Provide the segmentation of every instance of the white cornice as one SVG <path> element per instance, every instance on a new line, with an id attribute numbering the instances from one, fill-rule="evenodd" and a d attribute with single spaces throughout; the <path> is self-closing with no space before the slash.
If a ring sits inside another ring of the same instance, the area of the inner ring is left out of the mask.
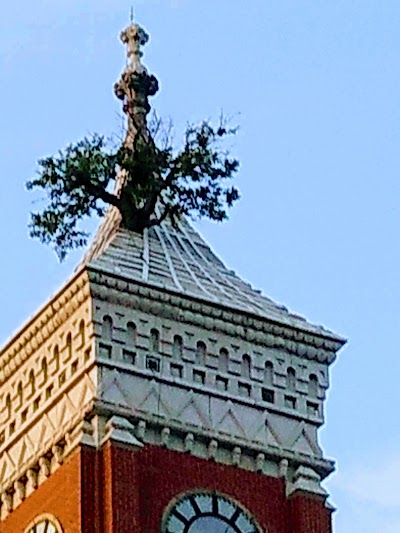
<path id="1" fill-rule="evenodd" d="M 164 291 L 144 284 L 89 267 L 88 270 L 92 295 L 97 299 L 126 306 L 134 307 L 149 314 L 192 324 L 210 331 L 217 331 L 268 347 L 282 349 L 294 355 L 310 360 L 330 364 L 335 360 L 336 352 L 346 343 L 344 339 L 330 335 L 323 336 L 315 334 L 259 317 L 249 313 L 241 312 L 197 299 L 191 299 L 168 291 Z"/>
<path id="2" fill-rule="evenodd" d="M 26 359 L 39 350 L 46 341 L 84 302 L 90 295 L 90 291 L 87 272 L 81 271 L 74 276 L 37 314 L 15 335 L 9 341 L 0 352 L 0 385 L 6 380 L 21 366 Z"/>

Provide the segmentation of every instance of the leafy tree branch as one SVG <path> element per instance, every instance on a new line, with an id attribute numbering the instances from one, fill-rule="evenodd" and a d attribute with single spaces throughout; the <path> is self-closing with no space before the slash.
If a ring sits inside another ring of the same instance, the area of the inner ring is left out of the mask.
<path id="1" fill-rule="evenodd" d="M 44 243 L 52 245 L 62 261 L 68 252 L 87 243 L 88 234 L 79 229 L 80 221 L 94 214 L 102 216 L 107 205 L 114 206 L 121 214 L 123 226 L 133 231 L 141 232 L 145 229 L 160 224 L 168 218 L 173 224 L 183 215 L 221 221 L 227 218 L 227 211 L 239 197 L 238 190 L 230 182 L 238 170 L 239 162 L 222 148 L 226 138 L 237 133 L 237 129 L 229 127 L 223 117 L 215 127 L 209 121 L 187 126 L 181 150 L 174 150 L 171 135 L 171 126 L 165 127 L 161 120 L 154 118 L 149 128 L 143 129 L 136 124 L 135 135 L 129 138 L 116 150 L 111 150 L 104 138 L 97 134 L 70 145 L 55 155 L 39 160 L 37 177 L 27 182 L 27 189 L 43 189 L 48 201 L 43 211 L 31 214 L 30 235 Z M 117 182 L 120 186 L 116 193 L 110 192 L 111 185 Z"/>

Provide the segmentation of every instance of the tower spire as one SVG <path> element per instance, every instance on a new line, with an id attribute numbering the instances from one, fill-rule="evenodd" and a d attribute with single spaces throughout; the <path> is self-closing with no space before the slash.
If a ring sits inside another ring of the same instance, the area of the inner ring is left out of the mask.
<path id="1" fill-rule="evenodd" d="M 131 23 L 121 34 L 121 40 L 127 47 L 127 55 L 128 61 L 119 81 L 115 85 L 115 93 L 117 97 L 123 101 L 123 110 L 127 117 L 127 132 L 125 142 L 126 147 L 133 148 L 135 141 L 138 137 L 144 140 L 148 139 L 148 131 L 146 118 L 151 108 L 147 98 L 155 95 L 159 87 L 158 81 L 154 75 L 150 75 L 141 60 L 143 56 L 142 47 L 149 41 L 149 35 L 137 23 Z"/>

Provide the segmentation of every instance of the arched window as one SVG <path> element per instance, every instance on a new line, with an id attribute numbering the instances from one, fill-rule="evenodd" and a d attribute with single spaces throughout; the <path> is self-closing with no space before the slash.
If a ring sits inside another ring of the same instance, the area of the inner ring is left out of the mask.
<path id="1" fill-rule="evenodd" d="M 55 368 L 56 371 L 58 371 L 60 366 L 60 361 L 59 348 L 57 344 L 54 348 L 53 353 Z"/>
<path id="2" fill-rule="evenodd" d="M 71 333 L 68 333 L 66 338 L 66 342 L 67 356 L 68 359 L 72 357 L 72 337 Z"/>
<path id="3" fill-rule="evenodd" d="M 12 406 L 10 394 L 9 393 L 6 397 L 5 406 L 6 411 L 7 419 L 10 419 L 11 418 L 12 410 Z"/>
<path id="4" fill-rule="evenodd" d="M 205 343 L 201 341 L 199 341 L 198 343 L 197 341 L 196 352 L 196 356 L 195 360 L 196 364 L 201 365 L 205 365 L 205 358 L 207 349 Z"/>
<path id="5" fill-rule="evenodd" d="M 83 319 L 80 321 L 79 328 L 79 333 L 80 345 L 82 348 L 85 344 L 85 323 Z"/>
<path id="6" fill-rule="evenodd" d="M 59 521 L 53 516 L 46 513 L 35 518 L 24 531 L 23 533 L 62 533 L 63 529 Z"/>
<path id="7" fill-rule="evenodd" d="M 43 376 L 43 383 L 45 383 L 47 381 L 48 377 L 48 370 L 47 359 L 45 358 L 42 359 L 41 368 Z"/>
<path id="8" fill-rule="evenodd" d="M 315 374 L 311 374 L 309 377 L 308 394 L 310 397 L 317 398 L 318 396 L 318 386 L 319 388 L 318 380 L 317 376 Z"/>
<path id="9" fill-rule="evenodd" d="M 160 349 L 160 338 L 159 331 L 156 329 L 152 329 L 150 333 L 150 351 L 153 353 L 159 353 Z"/>
<path id="10" fill-rule="evenodd" d="M 172 502 L 163 518 L 160 533 L 167 533 L 171 531 L 175 533 L 197 532 L 256 533 L 260 533 L 261 530 L 255 520 L 247 510 L 242 507 L 240 503 L 216 492 L 209 492 L 204 491 L 200 492 L 187 493 Z M 240 448 L 235 448 L 233 452 L 234 457 L 240 457 Z"/>
<path id="11" fill-rule="evenodd" d="M 173 341 L 173 345 L 172 352 L 173 358 L 179 360 L 182 358 L 183 352 L 183 340 L 181 336 L 177 335 L 175 335 Z"/>
<path id="12" fill-rule="evenodd" d="M 246 354 L 242 356 L 241 373 L 242 377 L 249 379 L 251 376 L 251 359 L 249 355 Z"/>
<path id="13" fill-rule="evenodd" d="M 112 340 L 113 334 L 113 321 L 111 317 L 107 315 L 103 317 L 102 332 L 102 336 L 103 340 L 110 341 Z"/>
<path id="14" fill-rule="evenodd" d="M 31 395 L 33 395 L 36 391 L 36 387 L 34 371 L 32 369 L 29 374 L 29 383 Z"/>
<path id="15" fill-rule="evenodd" d="M 219 371 L 224 373 L 228 372 L 229 366 L 229 354 L 227 349 L 223 348 L 220 351 L 218 361 L 218 369 Z"/>
<path id="16" fill-rule="evenodd" d="M 287 369 L 287 387 L 289 391 L 295 391 L 296 389 L 296 374 L 295 370 L 291 367 Z"/>
<path id="17" fill-rule="evenodd" d="M 137 329 L 135 323 L 131 322 L 130 321 L 127 325 L 126 334 L 126 344 L 128 348 L 133 348 L 136 346 L 137 338 Z"/>
<path id="18" fill-rule="evenodd" d="M 19 382 L 17 388 L 17 389 L 18 407 L 21 407 L 23 403 L 23 387 L 22 382 Z"/>
<path id="19" fill-rule="evenodd" d="M 267 361 L 265 364 L 264 379 L 264 383 L 268 386 L 272 386 L 273 384 L 273 364 L 271 361 Z"/>

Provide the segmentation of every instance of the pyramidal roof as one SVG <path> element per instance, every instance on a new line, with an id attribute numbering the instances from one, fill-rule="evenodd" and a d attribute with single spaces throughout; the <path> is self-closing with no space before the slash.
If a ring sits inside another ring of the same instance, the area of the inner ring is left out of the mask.
<path id="1" fill-rule="evenodd" d="M 232 270 L 228 268 L 187 220 L 183 219 L 174 226 L 165 221 L 161 225 L 146 229 L 140 234 L 121 227 L 121 218 L 116 208 L 110 208 L 89 250 L 80 266 L 85 266 L 156 288 L 250 314 L 309 332 L 338 340 L 337 335 L 321 326 L 310 324 L 302 317 L 292 313 L 284 306 L 273 301 L 244 281 Z"/>

